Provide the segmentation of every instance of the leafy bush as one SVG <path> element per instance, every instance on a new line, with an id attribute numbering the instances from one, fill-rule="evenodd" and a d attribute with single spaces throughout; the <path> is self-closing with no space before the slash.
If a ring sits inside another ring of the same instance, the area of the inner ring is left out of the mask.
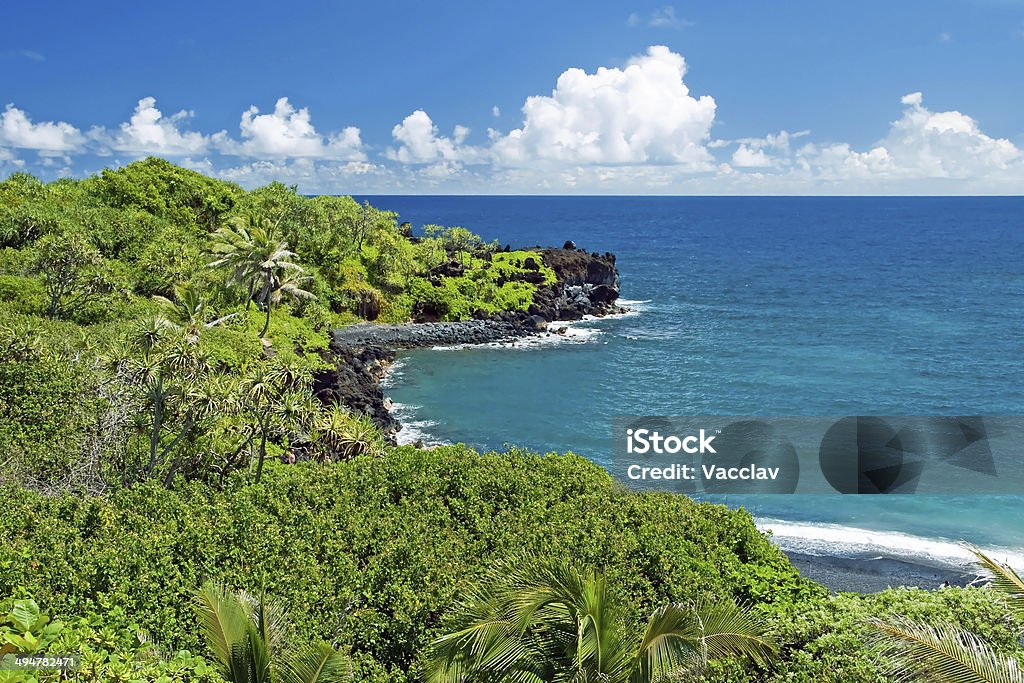
<path id="1" fill-rule="evenodd" d="M 205 579 L 254 590 L 261 586 L 289 606 L 301 638 L 322 638 L 351 648 L 364 680 L 389 681 L 415 680 L 421 650 L 438 632 L 443 616 L 464 582 L 482 575 L 491 562 L 529 551 L 540 557 L 571 557 L 604 570 L 642 615 L 666 601 L 698 598 L 706 592 L 747 602 L 770 589 L 776 601 L 786 604 L 819 588 L 799 578 L 782 553 L 754 528 L 748 514 L 661 493 L 640 495 L 620 490 L 604 470 L 576 456 L 541 456 L 516 452 L 480 455 L 462 446 L 425 451 L 401 447 L 378 459 L 363 457 L 330 466 L 272 464 L 261 483 L 218 492 L 195 482 L 173 492 L 149 484 L 95 498 L 45 498 L 13 487 L 0 491 L 7 504 L 0 512 L 0 535 L 9 540 L 0 550 L 0 593 L 30 593 L 64 616 L 106 611 L 116 604 L 125 612 L 109 612 L 108 628 L 127 629 L 133 620 L 169 648 L 199 651 L 188 597 Z M 760 584 L 740 579 L 760 567 Z"/>
<path id="2" fill-rule="evenodd" d="M 113 629 L 102 624 L 106 620 L 94 614 L 74 618 L 66 622 L 51 621 L 32 598 L 0 600 L 0 652 L 11 651 L 3 657 L 13 659 L 13 653 L 47 655 L 54 657 L 76 655 L 80 658 L 78 666 L 68 670 L 68 674 L 78 681 L 181 683 L 216 683 L 222 680 L 205 658 L 183 651 L 167 655 L 133 624 L 123 629 Z M 16 669 L 12 666 L 7 670 L 0 670 L 0 683 L 45 683 L 51 681 L 67 680 L 61 670 L 29 669 Z M 122 617 L 120 610 L 110 610 Z"/>

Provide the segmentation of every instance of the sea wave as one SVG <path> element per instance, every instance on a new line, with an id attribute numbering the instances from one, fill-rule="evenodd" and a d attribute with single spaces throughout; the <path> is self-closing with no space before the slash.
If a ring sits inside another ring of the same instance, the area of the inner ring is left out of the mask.
<path id="1" fill-rule="evenodd" d="M 386 370 L 379 384 L 382 389 L 386 389 L 395 386 L 404 375 L 404 371 L 407 360 L 398 356 L 390 365 Z"/>
<path id="2" fill-rule="evenodd" d="M 652 300 L 633 300 L 620 298 L 615 303 L 624 308 L 625 312 L 614 315 L 615 318 L 632 317 L 638 316 L 646 312 L 651 308 Z"/>
<path id="3" fill-rule="evenodd" d="M 419 443 L 425 446 L 434 446 L 445 445 L 448 443 L 435 437 L 430 433 L 430 428 L 436 426 L 437 422 L 430 420 L 416 418 L 416 411 L 422 407 L 392 402 L 390 412 L 400 422 L 401 427 L 394 437 L 399 445 L 410 445 Z"/>
<path id="4" fill-rule="evenodd" d="M 773 541 L 784 550 L 810 555 L 853 558 L 880 557 L 940 567 L 951 567 L 973 574 L 974 557 L 971 552 L 954 540 L 941 538 L 928 538 L 895 531 L 878 531 L 827 523 L 796 522 L 773 519 L 755 519 L 758 528 L 771 533 Z M 984 551 L 994 558 L 1016 567 L 1024 567 L 1024 553 L 1021 549 L 1000 547 L 984 547 Z"/>

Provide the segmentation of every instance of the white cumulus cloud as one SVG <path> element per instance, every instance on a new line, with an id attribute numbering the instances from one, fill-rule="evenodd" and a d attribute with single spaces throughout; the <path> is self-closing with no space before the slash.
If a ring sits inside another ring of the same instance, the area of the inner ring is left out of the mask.
<path id="1" fill-rule="evenodd" d="M 451 137 L 441 135 L 439 129 L 424 110 L 416 110 L 392 128 L 392 136 L 399 146 L 386 151 L 388 158 L 407 164 L 423 164 L 441 161 L 450 162 L 473 161 L 478 155 L 479 151 L 464 144 L 470 131 L 466 126 L 456 125 Z M 452 168 L 452 163 L 447 163 L 442 168 Z"/>
<path id="2" fill-rule="evenodd" d="M 177 156 L 201 153 L 207 149 L 210 139 L 201 133 L 181 130 L 178 125 L 193 116 L 192 111 L 182 110 L 170 116 L 164 116 L 156 106 L 156 98 L 146 97 L 139 100 L 133 114 L 128 122 L 122 123 L 118 132 L 114 135 L 111 145 L 115 150 L 138 154 L 151 154 Z"/>
<path id="3" fill-rule="evenodd" d="M 65 122 L 45 122 L 33 123 L 26 113 L 9 103 L 0 118 L 0 143 L 8 147 L 34 150 L 44 155 L 62 154 L 77 151 L 85 141 L 85 137 L 77 127 Z"/>
<path id="4" fill-rule="evenodd" d="M 579 68 L 570 68 L 560 75 L 551 96 L 530 96 L 523 107 L 523 126 L 495 139 L 492 150 L 498 164 L 514 166 L 542 161 L 578 164 L 678 164 L 698 171 L 710 167 L 713 160 L 706 147 L 716 108 L 715 99 L 706 95 L 694 99 L 683 80 L 687 68 L 683 57 L 664 46 L 651 46 L 645 54 L 631 59 L 624 68 L 600 68 L 592 75 Z"/>
<path id="5" fill-rule="evenodd" d="M 733 154 L 731 158 L 733 166 L 742 168 L 753 167 L 767 167 L 772 165 L 772 162 L 762 149 L 753 148 L 745 144 L 740 144 Z"/>
<path id="6" fill-rule="evenodd" d="M 223 153 L 258 158 L 313 158 L 352 161 L 365 161 L 366 157 L 359 128 L 348 126 L 339 132 L 325 137 L 315 130 L 308 108 L 296 109 L 285 96 L 276 101 L 273 112 L 261 114 L 257 106 L 252 106 L 242 114 L 240 123 L 241 141 L 230 140 L 224 133 L 218 136 L 218 147 Z"/>
<path id="7" fill-rule="evenodd" d="M 831 178 L 940 179 L 967 181 L 989 180 L 999 183 L 1024 180 L 1024 153 L 1009 140 L 993 138 L 982 131 L 975 119 L 958 111 L 933 112 L 924 106 L 922 93 L 914 92 L 901 98 L 904 109 L 902 117 L 891 124 L 887 136 L 866 152 L 857 152 L 844 143 L 821 147 L 810 145 L 798 151 L 797 156 L 802 166 L 822 176 Z"/>

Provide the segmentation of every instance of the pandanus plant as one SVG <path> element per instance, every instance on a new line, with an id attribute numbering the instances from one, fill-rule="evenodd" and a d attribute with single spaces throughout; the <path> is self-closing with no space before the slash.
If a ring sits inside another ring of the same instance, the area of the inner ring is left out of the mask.
<path id="1" fill-rule="evenodd" d="M 256 597 L 243 592 L 233 593 L 218 585 L 208 583 L 196 592 L 195 605 L 202 634 L 215 658 L 221 676 L 231 683 L 334 683 L 352 681 L 353 675 L 349 659 L 325 642 L 310 643 L 290 650 L 285 647 L 287 618 L 281 606 L 264 595 Z"/>
<path id="2" fill-rule="evenodd" d="M 432 643 L 427 655 L 425 679 L 430 683 L 468 683 L 472 681 L 531 683 L 566 681 L 614 683 L 652 683 L 656 681 L 697 679 L 709 660 L 729 656 L 746 657 L 765 665 L 778 649 L 757 618 L 730 600 L 666 604 L 651 614 L 644 629 L 633 628 L 625 618 L 625 611 L 599 572 L 582 570 L 568 563 L 536 563 L 526 560 L 498 567 L 483 584 L 472 590 L 456 611 L 456 629 Z"/>

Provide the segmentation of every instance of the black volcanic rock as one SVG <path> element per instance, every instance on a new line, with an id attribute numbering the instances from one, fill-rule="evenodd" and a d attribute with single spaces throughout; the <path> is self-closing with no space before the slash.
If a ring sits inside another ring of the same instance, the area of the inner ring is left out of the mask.
<path id="1" fill-rule="evenodd" d="M 544 316 L 548 321 L 561 320 L 577 320 L 586 315 L 600 316 L 622 311 L 614 304 L 619 295 L 619 277 L 613 253 L 592 254 L 580 249 L 560 249 L 548 248 L 541 251 L 544 264 L 554 269 L 557 280 L 555 284 L 540 287 L 535 296 L 530 312 Z"/>
<path id="2" fill-rule="evenodd" d="M 526 311 L 508 311 L 491 314 L 481 311 L 474 312 L 473 319 L 455 322 L 438 322 L 441 312 L 422 302 L 413 313 L 416 323 L 397 325 L 359 324 L 332 330 L 331 352 L 334 368 L 316 375 L 314 389 L 318 398 L 325 403 L 342 403 L 352 411 L 367 415 L 393 440 L 401 425 L 390 414 L 380 383 L 394 359 L 396 349 L 513 341 L 518 338 L 544 333 L 550 322 L 561 320 L 578 320 L 587 315 L 601 316 L 624 311 L 615 305 L 619 295 L 619 278 L 613 254 L 588 253 L 568 241 L 563 249 L 539 249 L 543 264 L 555 270 L 556 283 L 544 285 L 540 266 L 534 258 L 527 258 L 527 272 L 514 275 L 514 279 L 538 285 L 533 301 Z M 442 276 L 459 276 L 465 271 L 463 265 L 453 259 L 441 265 L 431 273 L 431 279 L 437 283 Z"/>

